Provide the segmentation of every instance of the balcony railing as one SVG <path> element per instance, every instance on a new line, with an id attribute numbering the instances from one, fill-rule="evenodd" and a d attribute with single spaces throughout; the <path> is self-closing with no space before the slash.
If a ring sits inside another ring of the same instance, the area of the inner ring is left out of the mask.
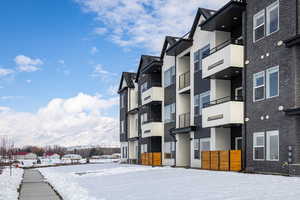
<path id="1" fill-rule="evenodd" d="M 187 113 L 179 115 L 179 128 L 185 128 L 190 126 L 190 113 Z"/>
<path id="2" fill-rule="evenodd" d="M 185 88 L 189 86 L 190 86 L 190 71 L 186 72 L 185 73 L 180 75 L 179 78 L 179 88 L 180 90 Z"/>
<path id="3" fill-rule="evenodd" d="M 220 44 L 214 48 L 210 50 L 210 51 L 209 55 L 206 56 L 208 56 L 213 54 L 229 45 L 233 44 L 238 45 L 243 45 L 243 40 L 239 39 L 241 40 L 237 39 L 232 39 L 228 40 Z"/>
<path id="4" fill-rule="evenodd" d="M 219 98 L 221 99 L 214 100 L 210 102 L 206 103 L 203 104 L 203 108 L 205 108 L 220 104 L 232 101 L 236 101 L 241 102 L 243 101 L 243 96 L 226 96 L 228 97 Z"/>

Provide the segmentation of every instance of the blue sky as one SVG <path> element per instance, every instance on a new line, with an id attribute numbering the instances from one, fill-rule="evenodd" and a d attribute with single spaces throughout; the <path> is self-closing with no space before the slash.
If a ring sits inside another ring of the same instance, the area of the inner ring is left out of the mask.
<path id="1" fill-rule="evenodd" d="M 141 54 L 159 55 L 165 35 L 181 36 L 190 30 L 196 12 L 198 7 L 218 8 L 225 4 L 228 0 L 112 0 L 2 0 L 0 10 L 0 45 L 0 137 L 4 135 L 11 137 L 18 146 L 34 144 L 39 145 L 60 145 L 65 146 L 88 145 L 119 145 L 118 95 L 116 93 L 122 71 L 136 71 Z"/>
<path id="2" fill-rule="evenodd" d="M 17 111 L 33 112 L 45 105 L 52 99 L 57 97 L 66 98 L 74 96 L 81 92 L 92 94 L 100 93 L 105 96 L 109 95 L 107 89 L 117 84 L 117 76 L 109 80 L 102 81 L 100 77 L 92 77 L 95 65 L 101 64 L 105 70 L 109 70 L 112 73 L 118 74 L 123 70 L 131 70 L 135 68 L 137 57 L 141 50 L 137 50 L 125 51 L 117 45 L 112 43 L 105 37 L 100 37 L 92 32 L 94 27 L 102 23 L 93 20 L 93 14 L 86 14 L 82 12 L 79 5 L 70 0 L 11 0 L 7 1 L 3 1 L 0 10 L 0 18 L 8 20 L 1 20 L 0 25 L 2 30 L 0 40 L 2 46 L 0 56 L 0 67 L 13 69 L 17 68 L 14 60 L 17 55 L 24 55 L 34 59 L 39 58 L 45 63 L 41 66 L 41 70 L 34 72 L 20 72 L 16 73 L 12 76 L 2 77 L 1 84 L 1 96 L 12 97 L 7 99 L 5 98 L 0 101 L 1 105 L 10 107 Z M 92 54 L 90 49 L 94 47 L 98 48 L 98 52 Z M 31 83 L 27 83 L 26 80 L 31 80 Z M 60 64 L 62 60 L 66 64 Z"/>

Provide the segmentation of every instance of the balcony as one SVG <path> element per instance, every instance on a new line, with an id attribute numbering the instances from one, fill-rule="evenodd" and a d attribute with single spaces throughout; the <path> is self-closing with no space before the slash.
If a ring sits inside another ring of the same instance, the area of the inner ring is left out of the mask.
<path id="1" fill-rule="evenodd" d="M 230 80 L 235 77 L 242 74 L 241 73 L 244 66 L 244 47 L 241 41 L 228 40 L 211 50 L 209 55 L 203 60 L 203 69 L 202 78 L 211 79 L 219 79 Z"/>
<path id="2" fill-rule="evenodd" d="M 142 105 L 148 104 L 148 103 L 152 102 L 163 101 L 163 88 L 161 87 L 151 87 L 151 88 L 147 90 L 142 93 Z"/>
<path id="3" fill-rule="evenodd" d="M 179 115 L 179 128 L 185 128 L 190 127 L 190 113 L 186 113 Z"/>
<path id="4" fill-rule="evenodd" d="M 148 122 L 150 123 L 146 123 L 142 124 L 142 138 L 157 136 L 163 136 L 164 134 L 164 127 L 162 122 Z"/>
<path id="5" fill-rule="evenodd" d="M 180 92 L 185 92 L 190 89 L 190 71 L 186 72 L 180 75 L 179 78 L 179 92 L 182 93 Z"/>
<path id="6" fill-rule="evenodd" d="M 203 128 L 216 127 L 229 127 L 233 125 L 237 125 L 245 123 L 244 122 L 244 105 L 243 98 L 241 97 L 226 97 L 211 102 L 208 104 L 204 105 L 204 107 L 202 110 L 202 124 Z"/>

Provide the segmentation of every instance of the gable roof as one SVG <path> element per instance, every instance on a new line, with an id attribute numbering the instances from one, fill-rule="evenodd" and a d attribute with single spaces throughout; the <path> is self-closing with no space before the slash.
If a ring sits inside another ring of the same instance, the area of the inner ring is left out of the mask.
<path id="1" fill-rule="evenodd" d="M 118 93 L 123 89 L 122 86 L 123 81 L 126 81 L 127 87 L 132 88 L 136 87 L 134 85 L 134 80 L 136 77 L 136 73 L 128 72 L 123 72 L 122 75 L 119 87 Z"/>
<path id="2" fill-rule="evenodd" d="M 157 61 L 161 61 L 160 57 L 148 55 L 142 55 L 140 61 L 138 69 L 136 76 L 136 77 L 135 81 L 138 82 L 138 79 L 142 69 L 144 68 L 151 63 Z"/>
<path id="3" fill-rule="evenodd" d="M 162 60 L 165 53 L 168 48 L 168 45 L 171 46 L 175 44 L 180 38 L 179 37 L 167 36 L 166 35 L 165 39 L 161 53 L 160 57 Z"/>
<path id="4" fill-rule="evenodd" d="M 215 12 L 216 14 L 216 11 L 214 10 L 203 8 L 198 8 L 197 13 L 195 18 L 191 29 L 189 35 L 189 39 L 192 39 L 196 30 L 198 26 L 197 26 L 199 22 L 201 15 L 203 15 L 205 19 L 207 19 L 211 17 Z"/>

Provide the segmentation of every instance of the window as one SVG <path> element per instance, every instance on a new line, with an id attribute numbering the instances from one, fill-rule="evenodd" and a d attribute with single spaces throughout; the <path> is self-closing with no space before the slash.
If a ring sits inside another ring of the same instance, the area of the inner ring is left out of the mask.
<path id="1" fill-rule="evenodd" d="M 167 87 L 175 83 L 175 78 L 176 80 L 175 73 L 175 66 L 172 66 L 172 67 L 165 71 L 164 74 L 164 87 Z"/>
<path id="2" fill-rule="evenodd" d="M 267 35 L 269 35 L 279 30 L 279 5 L 278 1 L 267 7 L 267 12 L 266 10 L 267 16 Z"/>
<path id="3" fill-rule="evenodd" d="M 194 68 L 195 72 L 202 70 L 202 59 L 203 59 L 210 55 L 210 45 L 206 45 L 205 47 L 199 50 L 194 53 Z"/>
<path id="4" fill-rule="evenodd" d="M 147 153 L 147 144 L 142 144 L 141 147 L 141 153 Z"/>
<path id="5" fill-rule="evenodd" d="M 265 158 L 265 136 L 264 132 L 257 132 L 259 133 L 254 133 L 253 138 L 253 159 L 256 160 L 264 160 Z"/>
<path id="6" fill-rule="evenodd" d="M 145 92 L 148 88 L 148 83 L 146 82 L 142 84 L 141 87 L 141 92 Z"/>
<path id="7" fill-rule="evenodd" d="M 253 30 L 254 42 L 259 40 L 263 38 L 265 35 L 265 10 L 263 10 L 261 11 L 255 15 L 254 15 L 253 19 L 254 23 Z"/>
<path id="8" fill-rule="evenodd" d="M 279 96 L 279 68 L 277 65 L 276 67 L 270 68 L 266 71 L 267 83 L 267 89 L 266 87 L 267 93 L 267 98 L 271 98 L 274 97 Z"/>
<path id="9" fill-rule="evenodd" d="M 200 96 L 200 101 L 199 105 L 200 111 L 199 109 L 199 114 L 202 115 L 202 111 L 203 107 L 208 105 L 210 102 L 210 91 L 206 91 L 208 92 L 201 93 Z"/>
<path id="10" fill-rule="evenodd" d="M 121 133 L 124 133 L 124 121 L 121 121 Z"/>
<path id="11" fill-rule="evenodd" d="M 166 105 L 164 109 L 165 114 L 164 118 L 164 122 L 167 123 L 174 122 L 175 120 L 175 110 L 176 104 L 174 103 L 175 104 Z"/>
<path id="12" fill-rule="evenodd" d="M 204 139 L 200 139 L 200 146 L 199 150 L 200 152 L 199 154 L 201 159 L 201 152 L 206 151 L 210 151 L 210 138 L 202 138 Z"/>
<path id="13" fill-rule="evenodd" d="M 200 150 L 199 144 L 200 140 L 198 139 L 194 139 L 194 159 L 200 159 L 200 155 L 199 148 Z"/>
<path id="14" fill-rule="evenodd" d="M 141 123 L 144 124 L 148 122 L 148 114 L 147 113 L 143 113 L 142 115 L 141 113 Z"/>
<path id="15" fill-rule="evenodd" d="M 253 96 L 255 102 L 256 101 L 263 100 L 265 97 L 265 82 L 264 71 L 262 72 L 260 72 L 253 75 L 253 94 L 254 92 Z"/>
<path id="16" fill-rule="evenodd" d="M 273 131 L 268 131 L 266 132 L 267 140 L 267 160 L 270 161 L 278 161 L 279 159 L 279 131 L 277 130 Z"/>

